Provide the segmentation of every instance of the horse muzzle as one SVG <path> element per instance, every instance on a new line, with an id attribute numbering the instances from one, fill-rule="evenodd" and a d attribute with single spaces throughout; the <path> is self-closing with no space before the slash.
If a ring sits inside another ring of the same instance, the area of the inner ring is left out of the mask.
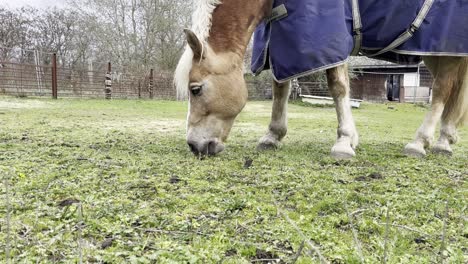
<path id="1" fill-rule="evenodd" d="M 197 156 L 213 156 L 223 151 L 225 147 L 224 146 L 224 145 L 217 140 L 209 140 L 200 142 L 189 140 L 188 139 L 187 143 L 192 153 Z"/>

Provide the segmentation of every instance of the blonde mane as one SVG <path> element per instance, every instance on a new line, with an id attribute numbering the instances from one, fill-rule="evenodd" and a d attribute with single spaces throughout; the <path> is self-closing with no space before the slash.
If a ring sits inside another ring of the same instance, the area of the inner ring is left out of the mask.
<path id="1" fill-rule="evenodd" d="M 194 2 L 194 8 L 195 10 L 192 17 L 192 30 L 202 42 L 205 46 L 210 33 L 210 31 L 212 24 L 212 15 L 217 5 L 221 4 L 221 0 L 199 0 Z M 174 79 L 174 83 L 176 88 L 177 94 L 177 100 L 186 100 L 188 96 L 189 74 L 190 70 L 192 66 L 193 55 L 192 51 L 187 45 L 184 52 L 180 59 L 175 72 Z"/>

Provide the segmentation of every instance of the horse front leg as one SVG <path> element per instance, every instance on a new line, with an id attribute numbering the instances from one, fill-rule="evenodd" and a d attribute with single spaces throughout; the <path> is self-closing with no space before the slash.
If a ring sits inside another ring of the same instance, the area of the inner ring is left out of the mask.
<path id="1" fill-rule="evenodd" d="M 273 149 L 277 148 L 287 132 L 287 108 L 291 87 L 291 82 L 281 83 L 274 81 L 273 84 L 273 101 L 271 121 L 269 127 L 267 134 L 261 138 L 257 147 L 258 150 L 262 150 Z"/>
<path id="2" fill-rule="evenodd" d="M 355 152 L 354 150 L 358 144 L 358 135 L 351 112 L 350 97 L 350 89 L 348 71 L 347 65 L 342 65 L 331 69 L 327 70 L 327 78 L 329 90 L 334 100 L 337 114 L 338 123 L 337 136 L 337 140 L 331 151 L 332 156 L 337 159 L 348 159 L 355 156 Z"/>

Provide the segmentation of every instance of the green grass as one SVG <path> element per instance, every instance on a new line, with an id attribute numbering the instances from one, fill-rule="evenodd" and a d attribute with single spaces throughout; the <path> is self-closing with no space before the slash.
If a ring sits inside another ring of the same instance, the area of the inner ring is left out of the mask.
<path id="1" fill-rule="evenodd" d="M 319 259 L 306 243 L 304 250 L 296 254 L 302 242 L 306 240 L 315 245 L 330 263 L 346 263 L 381 263 L 385 254 L 389 263 L 466 263 L 468 234 L 466 213 L 468 134 L 467 127 L 460 130 L 461 141 L 454 148 L 455 153 L 451 158 L 430 154 L 424 159 L 405 158 L 402 154 L 402 147 L 412 139 L 427 109 L 419 106 L 393 104 L 394 110 L 385 105 L 362 104 L 362 108 L 353 111 L 361 138 L 356 159 L 336 162 L 328 155 L 337 133 L 334 108 L 317 108 L 299 105 L 290 105 L 288 136 L 279 150 L 261 153 L 255 151 L 256 142 L 266 130 L 270 114 L 271 102 L 251 102 L 237 120 L 225 152 L 217 157 L 199 160 L 189 153 L 185 140 L 184 123 L 186 115 L 186 103 L 158 101 L 43 100 L 4 98 L 0 100 L 0 171 L 2 178 L 0 217 L 0 262 L 23 263 L 192 263 L 258 263 L 262 259 L 280 259 L 288 264 L 300 255 L 296 263 L 319 263 Z M 253 159 L 251 168 L 244 168 L 245 159 Z"/>

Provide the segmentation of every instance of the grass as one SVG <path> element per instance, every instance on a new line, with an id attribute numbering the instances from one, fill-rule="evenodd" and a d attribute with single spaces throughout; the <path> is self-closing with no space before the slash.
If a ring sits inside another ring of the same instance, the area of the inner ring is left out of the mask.
<path id="1" fill-rule="evenodd" d="M 333 108 L 317 108 L 300 105 L 290 105 L 289 132 L 280 150 L 261 153 L 255 151 L 256 142 L 266 130 L 270 113 L 271 102 L 250 102 L 235 125 L 226 152 L 217 157 L 199 160 L 190 154 L 185 142 L 184 124 L 187 103 L 159 101 L 44 100 L 4 98 L 0 99 L 0 171 L 2 178 L 0 210 L 0 262 L 29 263 L 264 263 L 278 259 L 283 263 L 320 263 L 319 253 L 326 263 L 466 263 L 468 230 L 466 224 L 468 131 L 466 127 L 460 130 L 461 142 L 454 147 L 455 154 L 451 157 L 429 155 L 424 159 L 413 159 L 402 156 L 402 147 L 411 140 L 427 109 L 418 106 L 394 104 L 394 110 L 385 105 L 363 104 L 361 108 L 353 111 L 361 138 L 356 158 L 350 161 L 336 161 L 328 156 L 336 134 L 336 116 Z M 244 166 L 246 160 L 252 160 L 252 166 Z"/>

